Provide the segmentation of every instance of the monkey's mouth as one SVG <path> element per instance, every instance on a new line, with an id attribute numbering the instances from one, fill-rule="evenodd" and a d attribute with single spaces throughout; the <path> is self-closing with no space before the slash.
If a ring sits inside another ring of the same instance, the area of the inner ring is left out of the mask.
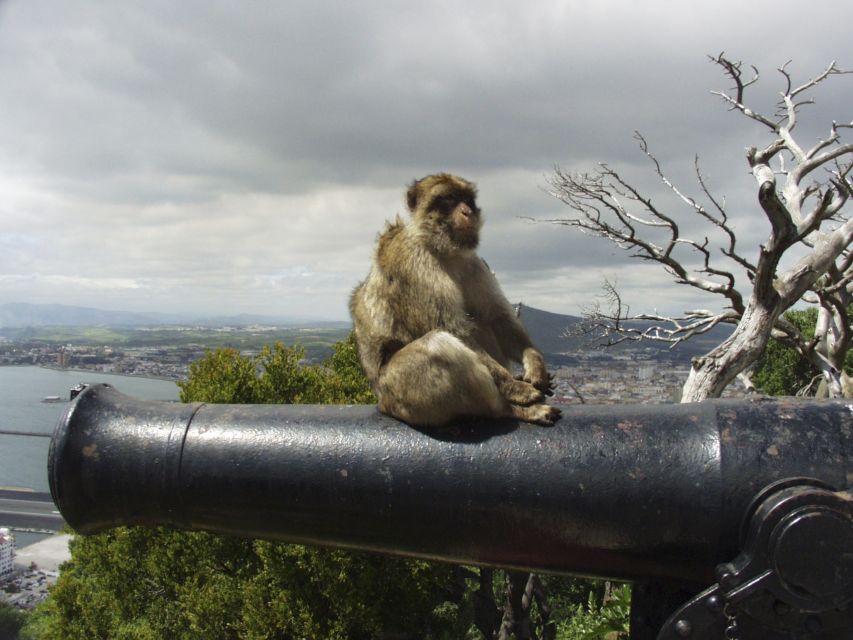
<path id="1" fill-rule="evenodd" d="M 456 225 L 459 230 L 463 231 L 471 229 L 479 229 L 479 221 L 474 215 L 468 214 L 463 214 L 458 220 Z"/>
<path id="2" fill-rule="evenodd" d="M 477 247 L 479 240 L 479 225 L 473 224 L 470 226 L 458 226 L 453 235 L 453 240 L 458 247 L 464 249 L 473 249 Z"/>

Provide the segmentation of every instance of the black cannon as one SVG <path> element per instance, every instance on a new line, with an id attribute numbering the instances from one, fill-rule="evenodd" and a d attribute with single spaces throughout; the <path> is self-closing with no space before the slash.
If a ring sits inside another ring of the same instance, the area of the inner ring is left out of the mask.
<path id="1" fill-rule="evenodd" d="M 371 406 L 217 405 L 138 401 L 104 385 L 92 385 L 77 397 L 58 424 L 51 445 L 48 467 L 52 497 L 67 522 L 80 533 L 97 532 L 116 525 L 161 525 L 312 544 L 329 545 L 461 563 L 625 579 L 637 582 L 631 637 L 716 639 L 726 634 L 743 638 L 850 638 L 853 634 L 853 501 L 846 488 L 853 484 L 853 403 L 784 400 L 714 401 L 688 405 L 564 406 L 564 417 L 553 429 L 506 421 L 473 420 L 440 430 L 420 431 L 380 414 Z M 662 619 L 664 595 L 675 593 L 673 585 L 693 596 Z"/>

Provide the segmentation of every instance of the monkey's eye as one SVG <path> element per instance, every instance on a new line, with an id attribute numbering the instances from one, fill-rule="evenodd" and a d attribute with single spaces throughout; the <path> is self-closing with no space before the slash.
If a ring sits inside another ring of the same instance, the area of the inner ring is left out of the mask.
<path id="1" fill-rule="evenodd" d="M 452 196 L 444 196 L 436 198 L 433 204 L 434 208 L 444 212 L 449 212 L 456 206 L 458 199 Z"/>

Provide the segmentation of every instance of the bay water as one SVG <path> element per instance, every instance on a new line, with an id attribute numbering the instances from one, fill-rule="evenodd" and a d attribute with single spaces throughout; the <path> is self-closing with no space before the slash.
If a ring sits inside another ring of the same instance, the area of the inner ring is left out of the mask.
<path id="1" fill-rule="evenodd" d="M 121 392 L 141 399 L 178 401 L 179 389 L 174 381 L 105 374 L 79 370 L 56 370 L 33 366 L 1 366 L 0 371 L 0 431 L 21 431 L 52 434 L 59 419 L 67 407 L 70 389 L 79 383 L 108 383 Z M 0 487 L 22 488 L 42 492 L 48 492 L 47 459 L 50 438 L 0 434 Z M 19 547 L 35 539 L 31 535 L 22 533 L 17 536 Z M 44 398 L 58 395 L 61 402 L 43 402 Z"/>

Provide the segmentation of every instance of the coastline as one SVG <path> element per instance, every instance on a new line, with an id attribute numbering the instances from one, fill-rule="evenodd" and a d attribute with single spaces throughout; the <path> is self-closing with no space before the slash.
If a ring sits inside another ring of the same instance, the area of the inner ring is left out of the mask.
<path id="1" fill-rule="evenodd" d="M 0 486 L 29 488 L 39 492 L 48 492 L 49 488 L 46 466 L 51 437 L 62 414 L 69 406 L 69 390 L 80 382 L 102 382 L 109 383 L 123 393 L 138 399 L 171 402 L 179 402 L 180 390 L 173 380 L 155 379 L 148 377 L 111 374 L 79 368 L 72 372 L 31 364 L 22 366 L 0 366 L 0 425 L 3 430 L 25 432 L 38 438 L 15 434 L 0 434 Z M 60 395 L 65 400 L 60 403 L 41 403 L 43 397 Z"/>
<path id="2" fill-rule="evenodd" d="M 110 376 L 144 379 L 176 383 L 182 380 L 181 378 L 140 374 L 132 374 L 110 371 L 105 371 L 75 367 L 61 367 L 53 365 L 41 364 L 0 364 L 0 368 L 36 368 L 60 372 L 68 372 L 85 373 Z"/>
<path id="3" fill-rule="evenodd" d="M 68 544 L 72 536 L 68 533 L 56 533 L 39 541 L 17 549 L 15 561 L 16 568 L 23 573 L 28 572 L 33 563 L 39 569 L 43 571 L 58 572 L 61 564 L 70 560 L 71 556 L 68 548 Z"/>
<path id="4" fill-rule="evenodd" d="M 122 377 L 153 380 L 177 383 L 181 379 L 161 376 L 132 374 L 102 371 L 77 367 L 60 367 L 51 365 L 39 364 L 33 365 L 0 365 L 1 366 L 8 366 L 12 367 L 16 366 L 25 367 L 29 366 L 49 370 L 63 372 L 88 373 L 93 374 Z"/>

